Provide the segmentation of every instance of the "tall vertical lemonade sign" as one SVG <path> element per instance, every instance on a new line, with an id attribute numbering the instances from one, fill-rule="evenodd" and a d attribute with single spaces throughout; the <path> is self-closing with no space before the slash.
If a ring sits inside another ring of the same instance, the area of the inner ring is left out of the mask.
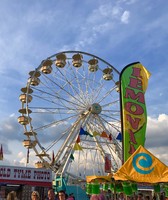
<path id="1" fill-rule="evenodd" d="M 140 145 L 144 146 L 145 142 L 145 138 L 147 121 L 147 115 L 145 101 L 145 91 L 146 91 L 150 74 L 142 64 L 138 62 L 127 65 L 124 69 L 123 69 L 120 75 L 120 87 L 121 109 L 121 121 L 122 121 L 121 125 L 123 141 L 123 162 L 125 162 L 136 150 Z"/>

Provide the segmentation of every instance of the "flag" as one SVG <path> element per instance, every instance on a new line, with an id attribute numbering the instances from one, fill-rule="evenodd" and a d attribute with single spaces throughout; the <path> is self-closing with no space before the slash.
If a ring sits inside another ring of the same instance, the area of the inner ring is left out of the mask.
<path id="1" fill-rule="evenodd" d="M 77 137 L 76 143 L 80 143 L 80 136 L 78 134 L 78 139 Z"/>
<path id="2" fill-rule="evenodd" d="M 91 138 L 92 137 L 94 136 L 89 133 L 90 132 L 85 131 L 81 126 L 80 130 L 79 135 L 84 135 L 88 136 L 88 134 Z"/>
<path id="3" fill-rule="evenodd" d="M 83 128 L 81 126 L 79 135 L 86 135 L 86 134 Z"/>
<path id="4" fill-rule="evenodd" d="M 109 141 L 112 141 L 112 134 L 110 132 L 109 137 Z"/>
<path id="5" fill-rule="evenodd" d="M 29 163 L 29 147 L 27 150 L 27 163 Z"/>
<path id="6" fill-rule="evenodd" d="M 121 142 L 122 140 L 122 134 L 119 132 L 116 138 L 118 140 Z"/>
<path id="7" fill-rule="evenodd" d="M 100 136 L 100 134 L 96 131 L 93 132 L 93 137 L 94 137 L 98 135 Z"/>
<path id="8" fill-rule="evenodd" d="M 71 161 L 72 160 L 74 160 L 74 157 L 72 153 L 70 156 Z"/>
<path id="9" fill-rule="evenodd" d="M 80 150 L 78 151 L 82 150 L 82 147 L 77 143 L 75 143 L 74 148 L 74 150 Z"/>
<path id="10" fill-rule="evenodd" d="M 3 148 L 1 143 L 0 154 L 0 160 L 3 160 Z"/>
<path id="11" fill-rule="evenodd" d="M 87 131 L 85 131 L 85 134 L 91 136 L 89 137 L 93 137 L 93 135 L 92 135 Z"/>
<path id="12" fill-rule="evenodd" d="M 104 131 L 103 131 L 100 136 L 100 137 L 109 138 L 108 134 Z"/>
<path id="13" fill-rule="evenodd" d="M 150 74 L 141 63 L 137 62 L 136 63 L 132 63 L 126 66 L 122 71 L 120 75 L 120 92 L 121 114 L 121 126 L 122 132 L 123 154 L 123 162 L 125 162 L 136 150 L 140 145 L 144 146 L 147 122 L 147 115 L 145 101 L 145 91 L 146 91 Z"/>

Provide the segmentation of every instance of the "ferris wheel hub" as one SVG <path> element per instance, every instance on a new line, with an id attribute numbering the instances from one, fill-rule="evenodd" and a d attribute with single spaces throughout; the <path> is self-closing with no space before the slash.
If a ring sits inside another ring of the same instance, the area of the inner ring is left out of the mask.
<path id="1" fill-rule="evenodd" d="M 97 103 L 93 103 L 91 106 L 90 110 L 92 114 L 100 114 L 102 110 L 101 106 Z"/>

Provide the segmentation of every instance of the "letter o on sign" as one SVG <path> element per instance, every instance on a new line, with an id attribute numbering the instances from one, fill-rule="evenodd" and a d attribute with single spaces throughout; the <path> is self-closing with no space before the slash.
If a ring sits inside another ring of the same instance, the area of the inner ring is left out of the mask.
<path id="1" fill-rule="evenodd" d="M 139 115 L 143 114 L 144 112 L 143 108 L 139 105 L 135 103 L 131 102 L 127 102 L 125 105 L 125 108 L 130 114 Z"/>

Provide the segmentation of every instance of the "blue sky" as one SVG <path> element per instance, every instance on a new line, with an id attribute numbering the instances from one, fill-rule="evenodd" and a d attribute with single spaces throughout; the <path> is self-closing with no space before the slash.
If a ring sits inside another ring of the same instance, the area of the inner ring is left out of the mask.
<path id="1" fill-rule="evenodd" d="M 148 121 L 146 147 L 150 151 L 168 166 L 168 136 L 167 132 L 168 128 L 168 88 L 167 69 L 168 59 L 167 55 L 168 41 L 168 28 L 167 24 L 168 18 L 168 2 L 161 0 L 93 0 L 86 0 L 82 1 L 72 0 L 49 0 L 38 0 L 17 0 L 13 1 L 7 0 L 1 0 L 0 3 L 0 48 L 0 77 L 1 92 L 0 105 L 0 140 L 4 148 L 4 160 L 2 164 L 23 165 L 25 160 L 26 150 L 22 145 L 23 135 L 23 128 L 17 123 L 18 111 L 21 107 L 19 97 L 21 93 L 20 89 L 26 85 L 28 73 L 38 67 L 42 60 L 52 55 L 61 51 L 72 50 L 77 50 L 91 53 L 98 56 L 107 61 L 120 71 L 128 64 L 134 62 L 139 61 L 150 71 L 151 75 L 145 97 L 146 101 L 148 116 Z"/>

